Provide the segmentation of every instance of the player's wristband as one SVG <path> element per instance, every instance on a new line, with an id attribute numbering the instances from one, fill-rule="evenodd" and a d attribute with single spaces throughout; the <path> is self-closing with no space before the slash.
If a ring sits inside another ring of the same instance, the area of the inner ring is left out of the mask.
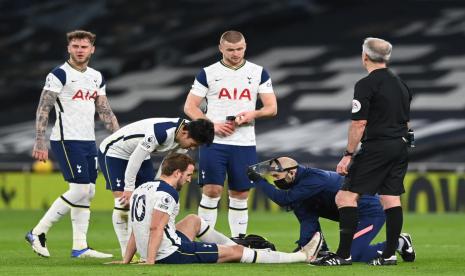
<path id="1" fill-rule="evenodd" d="M 343 154 L 344 157 L 348 156 L 352 157 L 354 153 L 352 152 L 347 151 L 349 150 L 345 150 Z"/>

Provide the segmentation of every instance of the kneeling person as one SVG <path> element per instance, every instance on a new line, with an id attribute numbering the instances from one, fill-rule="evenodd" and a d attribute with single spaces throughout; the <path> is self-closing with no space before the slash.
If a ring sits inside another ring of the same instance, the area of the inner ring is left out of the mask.
<path id="1" fill-rule="evenodd" d="M 174 264 L 235 262 L 252 263 L 286 263 L 310 261 L 321 246 L 321 237 L 318 232 L 311 241 L 299 251 L 294 253 L 287 253 L 263 250 L 258 251 L 238 245 L 224 235 L 218 232 L 211 227 L 202 219 L 196 215 L 189 215 L 175 225 L 175 219 L 179 212 L 179 197 L 178 193 L 184 184 L 190 182 L 194 171 L 194 160 L 187 155 L 176 153 L 166 157 L 162 165 L 162 173 L 160 179 L 152 182 L 148 182 L 138 187 L 131 196 L 130 205 L 130 224 L 132 231 L 125 254 L 123 263 L 129 263 L 137 250 L 147 264 L 162 263 Z M 193 241 L 197 236 L 202 242 Z"/>

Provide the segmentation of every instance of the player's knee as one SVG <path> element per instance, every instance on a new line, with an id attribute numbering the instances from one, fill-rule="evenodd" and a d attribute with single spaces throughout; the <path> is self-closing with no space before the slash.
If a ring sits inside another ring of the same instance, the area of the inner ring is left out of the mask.
<path id="1" fill-rule="evenodd" d="M 202 190 L 202 193 L 207 196 L 211 198 L 216 198 L 221 197 L 222 191 L 223 191 L 223 187 L 219 185 L 205 185 Z"/>
<path id="2" fill-rule="evenodd" d="M 188 215 L 183 219 L 195 225 L 199 225 L 200 227 L 201 219 L 198 215 L 194 214 L 190 214 Z"/>
<path id="3" fill-rule="evenodd" d="M 90 190 L 90 184 L 82 184 L 70 183 L 70 187 L 68 191 L 63 194 L 62 196 L 71 203 L 73 204 L 77 204 L 84 200 L 87 200 L 89 196 Z"/>

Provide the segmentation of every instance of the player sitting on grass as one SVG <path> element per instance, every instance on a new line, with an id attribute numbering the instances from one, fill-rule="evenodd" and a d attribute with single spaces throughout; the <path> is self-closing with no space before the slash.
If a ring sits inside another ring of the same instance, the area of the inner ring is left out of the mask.
<path id="1" fill-rule="evenodd" d="M 143 184 L 134 190 L 130 202 L 130 224 L 132 231 L 123 261 L 112 262 L 129 264 L 137 250 L 142 259 L 146 260 L 146 264 L 164 263 L 169 264 L 240 262 L 245 263 L 288 263 L 311 261 L 321 246 L 321 236 L 317 232 L 313 237 L 302 249 L 293 253 L 286 253 L 268 250 L 255 250 L 238 245 L 224 235 L 218 232 L 208 225 L 203 219 L 196 215 L 189 215 L 175 225 L 175 219 L 179 211 L 179 196 L 178 192 L 184 184 L 190 182 L 194 171 L 194 160 L 187 155 L 176 153 L 166 157 L 162 165 L 162 174 L 160 179 Z M 197 237 L 201 242 L 192 241 Z"/>

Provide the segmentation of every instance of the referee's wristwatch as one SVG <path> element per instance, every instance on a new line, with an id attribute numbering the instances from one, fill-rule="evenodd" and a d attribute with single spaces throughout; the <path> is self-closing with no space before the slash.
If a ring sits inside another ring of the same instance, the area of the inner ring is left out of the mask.
<path id="1" fill-rule="evenodd" d="M 349 156 L 352 157 L 354 153 L 355 152 L 350 152 L 346 149 L 343 154 L 343 157 Z"/>

